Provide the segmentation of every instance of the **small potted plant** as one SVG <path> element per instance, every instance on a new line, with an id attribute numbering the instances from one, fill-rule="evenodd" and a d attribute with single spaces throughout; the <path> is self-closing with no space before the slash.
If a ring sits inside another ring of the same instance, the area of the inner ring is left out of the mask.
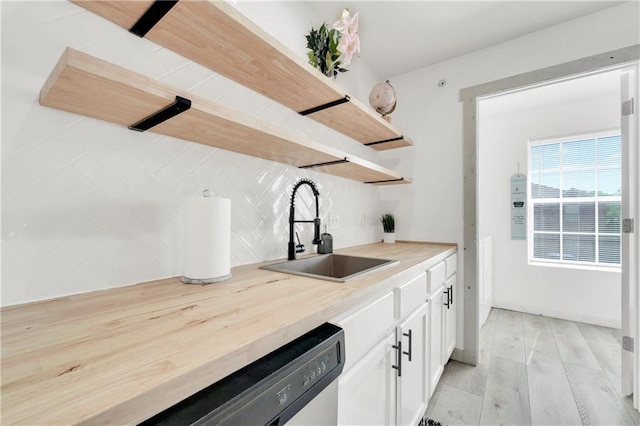
<path id="1" fill-rule="evenodd" d="M 380 219 L 383 225 L 384 237 L 383 239 L 384 243 L 395 243 L 395 219 L 393 214 L 386 213 L 382 215 Z"/>

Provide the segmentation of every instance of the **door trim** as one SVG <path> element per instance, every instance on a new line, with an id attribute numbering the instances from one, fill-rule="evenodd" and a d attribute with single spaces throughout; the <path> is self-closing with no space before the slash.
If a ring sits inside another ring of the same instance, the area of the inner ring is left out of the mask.
<path id="1" fill-rule="evenodd" d="M 480 331 L 478 277 L 477 273 L 478 259 L 477 243 L 478 239 L 477 222 L 478 224 L 477 193 L 478 176 L 477 171 L 477 106 L 478 98 L 533 87 L 567 79 L 580 77 L 590 73 L 600 72 L 610 68 L 615 68 L 640 60 L 640 43 L 630 46 L 521 74 L 466 88 L 460 90 L 460 99 L 463 103 L 463 156 L 464 228 L 463 239 L 464 267 L 463 362 L 476 366 L 479 360 L 479 337 Z"/>
<path id="2" fill-rule="evenodd" d="M 640 365 L 638 365 L 639 355 L 637 349 L 625 350 L 625 342 L 631 343 L 638 340 L 640 327 L 638 313 L 638 282 L 639 276 L 638 251 L 640 247 L 640 237 L 637 230 L 626 233 L 623 225 L 622 242 L 622 331 L 623 347 L 621 353 L 622 368 L 621 373 L 622 381 L 621 385 L 622 395 L 634 394 L 634 407 L 638 409 L 639 403 L 638 386 L 640 386 Z M 633 104 L 638 102 L 638 79 L 639 63 L 631 67 L 621 70 L 621 110 L 622 158 L 623 162 L 622 173 L 622 218 L 633 221 L 637 221 L 640 204 L 637 194 L 640 184 L 640 154 L 638 146 L 638 118 L 637 107 Z M 625 112 L 625 105 L 629 106 Z"/>

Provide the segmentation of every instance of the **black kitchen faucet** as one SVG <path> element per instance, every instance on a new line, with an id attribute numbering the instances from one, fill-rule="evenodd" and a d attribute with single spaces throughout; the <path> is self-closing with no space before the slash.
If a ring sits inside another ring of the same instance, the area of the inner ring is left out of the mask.
<path id="1" fill-rule="evenodd" d="M 292 260 L 296 259 L 296 244 L 294 241 L 294 223 L 314 223 L 314 235 L 313 244 L 321 244 L 320 233 L 319 202 L 319 192 L 314 182 L 308 179 L 303 178 L 296 183 L 293 190 L 290 203 L 289 226 L 288 260 Z M 298 189 L 305 184 L 310 187 L 315 197 L 316 217 L 312 220 L 295 220 L 295 211 L 294 207 L 296 194 Z"/>

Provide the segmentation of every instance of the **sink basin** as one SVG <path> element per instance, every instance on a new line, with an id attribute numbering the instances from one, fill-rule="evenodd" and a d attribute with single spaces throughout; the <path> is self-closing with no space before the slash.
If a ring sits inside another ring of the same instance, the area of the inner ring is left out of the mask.
<path id="1" fill-rule="evenodd" d="M 393 260 L 362 257 L 334 254 L 327 254 L 302 259 L 294 260 L 263 266 L 260 268 L 274 271 L 304 276 L 338 282 L 345 282 L 369 273 L 397 263 L 397 260 Z"/>

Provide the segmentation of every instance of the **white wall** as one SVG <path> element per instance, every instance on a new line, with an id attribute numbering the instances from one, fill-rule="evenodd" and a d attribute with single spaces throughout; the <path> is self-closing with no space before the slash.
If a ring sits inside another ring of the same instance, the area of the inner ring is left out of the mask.
<path id="1" fill-rule="evenodd" d="M 546 102 L 529 109 L 519 104 L 528 93 L 521 93 L 493 99 L 484 100 L 479 103 L 479 147 L 478 151 L 479 203 L 478 207 L 479 215 L 478 230 L 480 235 L 491 235 L 493 239 L 493 266 L 494 306 L 537 314 L 614 327 L 621 327 L 621 276 L 619 272 L 532 266 L 528 265 L 527 240 L 511 240 L 510 211 L 510 177 L 515 174 L 519 162 L 521 173 L 527 174 L 527 141 L 567 135 L 615 129 L 620 127 L 620 112 L 619 73 L 615 73 L 613 81 L 617 81 L 617 86 L 609 87 L 610 95 L 563 103 L 554 93 L 560 90 L 551 86 L 543 89 L 547 95 Z M 500 111 L 493 111 L 491 104 L 497 101 L 501 104 Z M 508 101 L 518 96 L 518 105 Z"/>
<path id="2" fill-rule="evenodd" d="M 286 256 L 288 202 L 292 186 L 300 177 L 309 177 L 318 184 L 321 195 L 321 216 L 336 212 L 340 218 L 340 229 L 332 231 L 336 247 L 372 242 L 383 234 L 376 219 L 380 213 L 380 188 L 321 174 L 150 133 L 140 134 L 112 124 L 40 106 L 38 92 L 66 45 L 188 91 L 375 162 L 380 160 L 378 153 L 177 55 L 129 32 L 67 1 L 19 2 L 2 1 L 2 300 L 2 306 L 180 275 L 182 262 L 182 202 L 206 188 L 232 201 L 232 266 Z M 302 57 L 306 56 L 304 34 L 315 24 L 312 13 L 303 4 L 287 2 L 240 2 L 238 8 Z M 344 79 L 340 75 L 337 81 L 354 95 L 366 101 L 368 89 L 380 79 L 357 57 Z M 295 203 L 302 215 L 310 214 L 311 197 L 301 190 L 302 202 Z M 301 225 L 301 236 L 310 248 L 311 230 Z"/>
<path id="3" fill-rule="evenodd" d="M 398 109 L 393 122 L 414 140 L 414 147 L 388 151 L 383 154 L 386 166 L 394 168 L 404 175 L 412 176 L 415 183 L 399 188 L 383 188 L 382 193 L 384 209 L 397 213 L 397 238 L 456 242 L 460 247 L 458 300 L 462 306 L 465 283 L 462 269 L 463 261 L 463 167 L 462 106 L 458 96 L 461 89 L 608 51 L 640 43 L 640 3 L 628 2 L 623 4 L 464 56 L 392 78 L 392 82 L 398 94 Z M 463 308 L 458 313 L 458 347 L 462 348 Z M 442 78 L 448 82 L 444 87 L 437 86 Z M 425 41 L 425 50 L 430 43 L 438 40 Z"/>

